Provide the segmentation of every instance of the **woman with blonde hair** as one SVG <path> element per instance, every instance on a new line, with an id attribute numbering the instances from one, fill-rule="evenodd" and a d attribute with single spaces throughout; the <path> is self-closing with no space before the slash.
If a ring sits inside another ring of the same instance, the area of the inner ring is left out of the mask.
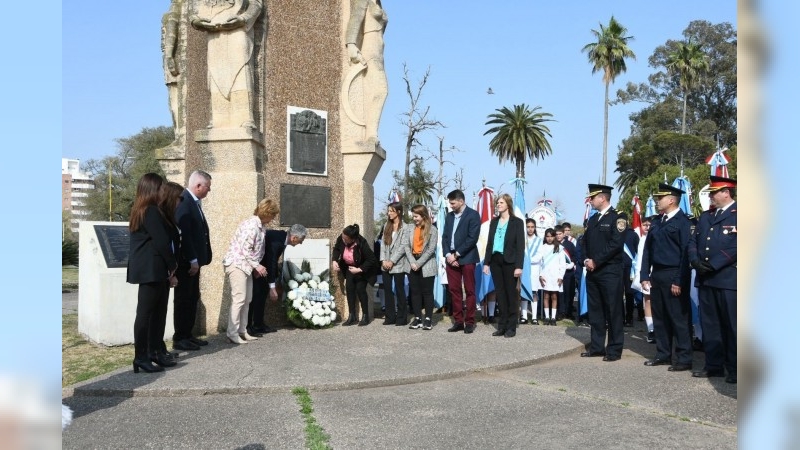
<path id="1" fill-rule="evenodd" d="M 231 303 L 227 331 L 227 337 L 231 343 L 242 344 L 258 338 L 248 334 L 246 329 L 248 316 L 249 305 L 252 299 L 253 276 L 260 277 L 266 276 L 268 270 L 260 263 L 265 250 L 265 226 L 275 218 L 280 211 L 277 203 L 270 199 L 263 199 L 257 205 L 252 216 L 242 221 L 235 232 L 223 261 L 231 289 Z"/>
<path id="2" fill-rule="evenodd" d="M 434 304 L 433 292 L 435 276 L 438 270 L 435 256 L 435 252 L 438 241 L 438 232 L 436 228 L 431 222 L 429 211 L 424 205 L 417 205 L 412 208 L 412 218 L 414 225 L 413 231 L 407 233 L 405 253 L 409 263 L 408 273 L 413 312 L 415 317 L 409 328 L 416 329 L 431 330 Z M 423 303 L 426 313 L 422 321 L 422 309 Z"/>

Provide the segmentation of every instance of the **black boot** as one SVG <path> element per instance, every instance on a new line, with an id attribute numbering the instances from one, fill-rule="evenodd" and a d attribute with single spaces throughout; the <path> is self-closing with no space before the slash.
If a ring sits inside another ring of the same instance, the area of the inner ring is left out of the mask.
<path id="1" fill-rule="evenodd" d="M 139 373 L 139 369 L 141 369 L 148 373 L 164 371 L 164 368 L 160 366 L 154 365 L 148 360 L 140 359 L 134 359 L 133 363 L 133 367 L 134 373 Z"/>
<path id="2" fill-rule="evenodd" d="M 350 314 L 347 320 L 343 324 L 342 322 L 342 326 L 349 326 L 354 325 L 358 322 L 358 318 L 357 314 L 351 313 Z"/>
<path id="3" fill-rule="evenodd" d="M 362 318 L 360 322 L 359 321 L 358 326 L 365 326 L 369 324 L 370 322 L 368 311 L 368 303 L 369 299 L 367 298 L 368 299 L 363 299 L 360 301 Z"/>

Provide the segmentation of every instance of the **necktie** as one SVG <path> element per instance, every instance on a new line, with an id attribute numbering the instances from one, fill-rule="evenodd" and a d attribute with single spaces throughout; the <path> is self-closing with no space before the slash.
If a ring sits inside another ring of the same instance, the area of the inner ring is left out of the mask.
<path id="1" fill-rule="evenodd" d="M 200 212 L 202 218 L 205 220 L 204 214 L 202 209 L 201 202 L 200 200 L 197 200 L 196 203 Z"/>
<path id="2" fill-rule="evenodd" d="M 723 209 L 720 208 L 716 209 L 715 213 L 715 217 L 718 217 L 722 211 L 722 210 Z"/>

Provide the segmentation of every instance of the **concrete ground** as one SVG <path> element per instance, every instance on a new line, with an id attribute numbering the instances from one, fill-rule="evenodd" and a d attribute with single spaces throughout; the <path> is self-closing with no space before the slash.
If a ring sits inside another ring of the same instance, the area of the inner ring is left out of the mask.
<path id="1" fill-rule="evenodd" d="M 366 327 L 336 327 L 324 330 L 282 329 L 246 345 L 227 344 L 222 336 L 212 336 L 210 345 L 197 352 L 182 352 L 179 365 L 159 374 L 135 373 L 128 367 L 65 389 L 63 402 L 75 410 L 75 421 L 63 432 L 63 448 L 131 448 L 252 449 L 305 447 L 304 420 L 291 389 L 301 386 L 309 390 L 317 423 L 329 435 L 332 448 L 588 448 L 734 448 L 737 444 L 737 386 L 726 384 L 722 378 L 696 379 L 688 372 L 669 373 L 664 366 L 646 367 L 642 362 L 653 356 L 654 346 L 645 342 L 641 331 L 627 330 L 622 360 L 613 362 L 578 357 L 590 337 L 588 328 L 521 325 L 515 338 L 492 337 L 492 326 L 480 324 L 474 334 L 448 333 L 449 318 L 439 318 L 431 332 L 383 325 L 379 319 Z M 702 368 L 703 353 L 695 353 L 694 367 Z"/>

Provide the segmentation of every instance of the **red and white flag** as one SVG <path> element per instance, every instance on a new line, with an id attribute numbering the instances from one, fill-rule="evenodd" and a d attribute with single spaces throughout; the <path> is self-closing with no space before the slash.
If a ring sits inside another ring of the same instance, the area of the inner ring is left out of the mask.
<path id="1" fill-rule="evenodd" d="M 633 197 L 632 201 L 633 209 L 631 226 L 641 239 L 642 233 L 641 205 L 638 194 Z"/>

